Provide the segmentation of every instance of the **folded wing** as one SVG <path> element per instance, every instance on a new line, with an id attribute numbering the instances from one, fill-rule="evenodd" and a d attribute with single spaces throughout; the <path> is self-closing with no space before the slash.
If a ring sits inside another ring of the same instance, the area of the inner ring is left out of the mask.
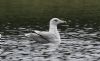
<path id="1" fill-rule="evenodd" d="M 57 40 L 57 37 L 55 36 L 56 35 L 49 32 L 39 32 L 37 33 L 31 33 L 27 34 L 28 37 L 39 43 L 53 43 L 56 38 Z"/>

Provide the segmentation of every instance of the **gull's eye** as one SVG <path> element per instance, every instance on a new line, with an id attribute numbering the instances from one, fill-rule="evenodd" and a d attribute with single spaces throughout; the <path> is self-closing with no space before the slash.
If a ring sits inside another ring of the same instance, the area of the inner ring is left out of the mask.
<path id="1" fill-rule="evenodd" d="M 54 20 L 56 22 L 59 20 Z"/>

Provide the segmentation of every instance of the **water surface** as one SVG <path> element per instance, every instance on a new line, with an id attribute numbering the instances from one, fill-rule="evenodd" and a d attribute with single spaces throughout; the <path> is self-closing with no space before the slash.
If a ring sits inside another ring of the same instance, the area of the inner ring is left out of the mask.
<path id="1" fill-rule="evenodd" d="M 0 42 L 0 60 L 3 61 L 100 61 L 100 39 L 99 35 L 100 37 L 100 32 L 97 30 L 93 28 L 85 28 L 81 29 L 77 28 L 68 28 L 64 31 L 60 32 L 61 37 L 62 41 L 61 44 L 60 44 L 58 49 L 52 52 L 50 52 L 46 51 L 48 47 L 44 45 L 40 44 L 34 44 L 34 41 L 28 40 L 30 39 L 26 37 L 22 34 L 25 33 L 27 30 L 27 32 L 31 32 L 28 30 L 30 29 L 22 28 L 25 29 L 20 31 L 24 33 L 20 33 L 15 30 L 7 30 L 12 33 L 10 34 L 4 34 L 1 39 Z"/>

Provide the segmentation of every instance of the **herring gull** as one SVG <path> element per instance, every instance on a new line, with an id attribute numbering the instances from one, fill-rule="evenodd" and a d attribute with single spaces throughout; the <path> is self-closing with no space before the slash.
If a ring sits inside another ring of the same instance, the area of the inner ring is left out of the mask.
<path id="1" fill-rule="evenodd" d="M 49 31 L 48 32 L 46 31 L 33 31 L 36 33 L 28 33 L 24 35 L 28 37 L 29 37 L 36 41 L 37 42 L 48 45 L 51 45 L 49 46 L 55 49 L 61 42 L 59 31 L 57 29 L 57 25 L 61 23 L 66 23 L 66 21 L 61 20 L 57 18 L 52 18 L 49 23 Z M 50 47 L 50 49 L 51 49 L 51 48 Z"/>

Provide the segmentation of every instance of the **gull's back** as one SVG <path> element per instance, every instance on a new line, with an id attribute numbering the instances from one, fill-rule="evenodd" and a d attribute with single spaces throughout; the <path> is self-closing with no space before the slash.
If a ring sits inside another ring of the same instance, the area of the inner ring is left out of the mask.
<path id="1" fill-rule="evenodd" d="M 56 43 L 57 39 L 56 35 L 49 32 L 39 32 L 37 33 L 29 33 L 28 36 L 30 38 L 34 41 L 36 41 L 38 43 Z"/>

